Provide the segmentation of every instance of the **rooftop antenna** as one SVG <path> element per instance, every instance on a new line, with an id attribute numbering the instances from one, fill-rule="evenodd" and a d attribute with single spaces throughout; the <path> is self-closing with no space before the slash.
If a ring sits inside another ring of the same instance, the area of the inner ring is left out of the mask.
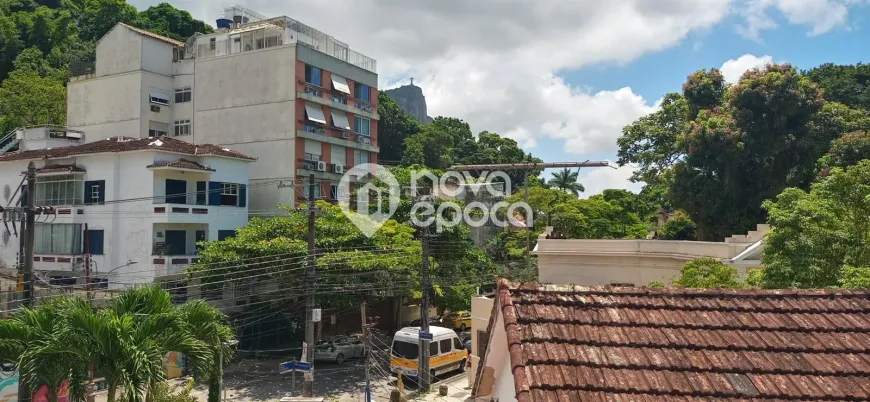
<path id="1" fill-rule="evenodd" d="M 410 79 L 410 85 L 413 86 L 414 84 L 414 79 L 412 76 Z"/>

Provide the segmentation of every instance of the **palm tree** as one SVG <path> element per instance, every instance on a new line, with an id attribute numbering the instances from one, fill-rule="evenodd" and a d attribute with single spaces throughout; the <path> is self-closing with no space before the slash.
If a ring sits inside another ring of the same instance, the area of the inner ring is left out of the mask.
<path id="1" fill-rule="evenodd" d="M 142 286 L 124 292 L 105 309 L 95 312 L 88 306 L 70 311 L 67 318 L 67 341 L 70 349 L 79 356 L 87 359 L 104 374 L 108 388 L 108 402 L 116 402 L 118 386 L 124 389 L 123 400 L 130 402 L 141 402 L 149 400 L 149 391 L 165 380 L 163 369 L 163 359 L 166 353 L 173 351 L 185 353 L 194 361 L 209 361 L 210 352 L 204 343 L 200 342 L 188 331 L 188 327 L 174 309 L 169 294 L 157 286 Z"/>
<path id="2" fill-rule="evenodd" d="M 178 314 L 186 325 L 189 332 L 199 341 L 204 343 L 210 350 L 209 356 L 212 360 L 196 366 L 204 367 L 204 371 L 199 371 L 207 378 L 209 390 L 208 402 L 221 402 L 222 363 L 228 363 L 232 357 L 233 351 L 231 345 L 235 339 L 232 328 L 227 324 L 227 317 L 221 311 L 201 300 L 194 300 L 177 307 Z"/>
<path id="3" fill-rule="evenodd" d="M 580 183 L 578 181 L 579 172 L 565 168 L 552 174 L 553 178 L 549 182 L 549 186 L 571 193 L 576 197 L 580 192 L 584 192 L 585 190 L 584 186 Z"/>
<path id="4" fill-rule="evenodd" d="M 46 386 L 50 402 L 58 402 L 58 390 L 67 382 L 72 399 L 81 400 L 84 396 L 83 380 L 86 372 L 86 361 L 69 350 L 64 329 L 66 312 L 78 308 L 84 301 L 78 298 L 59 298 L 47 301 L 35 309 L 25 308 L 12 318 L 0 321 L 0 354 L 6 362 L 13 362 L 17 365 L 20 377 L 26 383 L 36 387 Z"/>

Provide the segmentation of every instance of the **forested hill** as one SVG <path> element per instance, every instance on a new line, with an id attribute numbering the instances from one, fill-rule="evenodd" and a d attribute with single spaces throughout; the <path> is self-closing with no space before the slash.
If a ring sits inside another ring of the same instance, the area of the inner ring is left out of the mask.
<path id="1" fill-rule="evenodd" d="M 69 65 L 73 60 L 92 60 L 96 41 L 118 23 L 122 22 L 177 39 L 183 40 L 197 32 L 210 32 L 214 29 L 204 22 L 193 18 L 187 11 L 179 10 L 164 2 L 141 12 L 123 0 L 0 0 L 0 134 L 19 126 L 46 123 L 64 124 L 65 84 Z"/>

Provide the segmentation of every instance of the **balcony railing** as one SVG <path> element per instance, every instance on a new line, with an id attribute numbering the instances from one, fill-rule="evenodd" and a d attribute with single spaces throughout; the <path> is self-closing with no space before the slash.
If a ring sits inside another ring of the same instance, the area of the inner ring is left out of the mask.
<path id="1" fill-rule="evenodd" d="M 86 75 L 95 74 L 95 61 L 71 61 L 68 72 L 71 77 Z"/>
<path id="2" fill-rule="evenodd" d="M 364 101 L 355 99 L 353 103 L 353 106 L 358 109 L 369 113 L 375 113 L 374 108 L 371 104 L 365 103 Z"/>

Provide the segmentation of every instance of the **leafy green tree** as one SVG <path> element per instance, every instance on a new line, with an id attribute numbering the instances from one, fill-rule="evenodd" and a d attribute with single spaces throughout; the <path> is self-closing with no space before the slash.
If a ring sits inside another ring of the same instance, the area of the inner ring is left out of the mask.
<path id="1" fill-rule="evenodd" d="M 403 160 L 403 144 L 406 139 L 420 131 L 420 124 L 411 116 L 405 113 L 393 99 L 386 92 L 378 91 L 378 113 L 380 117 L 378 124 L 378 136 L 380 148 L 379 160 L 390 162 L 398 162 Z"/>
<path id="2" fill-rule="evenodd" d="M 189 12 L 177 9 L 168 3 L 161 3 L 157 5 L 149 7 L 147 10 L 140 12 L 135 21 L 134 25 L 140 28 L 181 41 L 185 40 L 196 33 L 213 33 L 213 28 L 202 21 L 193 18 Z"/>
<path id="3" fill-rule="evenodd" d="M 695 240 L 695 225 L 684 211 L 678 211 L 675 215 L 666 221 L 663 228 L 662 237 L 665 240 Z"/>
<path id="4" fill-rule="evenodd" d="M 870 110 L 870 64 L 859 63 L 855 65 L 837 65 L 830 63 L 825 63 L 804 73 L 811 79 L 818 84 L 822 89 L 825 99 L 842 103 L 856 109 Z"/>
<path id="5" fill-rule="evenodd" d="M 690 120 L 696 118 L 699 112 L 702 110 L 712 109 L 720 104 L 727 89 L 728 85 L 720 71 L 715 68 L 708 70 L 705 69 L 699 70 L 688 76 L 686 83 L 683 86 L 683 97 L 687 100 Z M 744 73 L 744 78 L 748 75 Z"/>
<path id="6" fill-rule="evenodd" d="M 80 37 L 85 41 L 97 41 L 114 27 L 117 23 L 135 24 L 140 14 L 135 7 L 127 3 L 126 0 L 85 0 L 79 21 Z"/>
<path id="7" fill-rule="evenodd" d="M 851 267 L 847 266 L 842 268 L 842 276 L 840 280 L 840 287 L 850 289 L 870 289 L 870 267 Z"/>
<path id="8" fill-rule="evenodd" d="M 196 339 L 204 344 L 211 351 L 207 356 L 210 360 L 200 365 L 207 367 L 205 374 L 208 384 L 208 402 L 221 402 L 222 359 L 224 364 L 230 363 L 234 352 L 230 344 L 235 339 L 232 328 L 228 325 L 226 316 L 221 311 L 201 300 L 191 300 L 175 308 L 181 320 L 186 326 L 186 330 Z M 189 395 L 189 388 L 185 393 Z"/>
<path id="9" fill-rule="evenodd" d="M 621 207 L 624 211 L 635 214 L 639 218 L 644 221 L 650 220 L 651 216 L 656 212 L 659 207 L 656 203 L 651 203 L 647 197 L 622 189 L 606 189 L 601 194 L 605 201 L 614 205 Z"/>
<path id="10" fill-rule="evenodd" d="M 762 201 L 772 198 L 788 186 L 807 186 L 815 176 L 815 162 L 825 152 L 831 140 L 840 134 L 836 129 L 813 124 L 823 108 L 823 100 L 817 87 L 789 65 L 769 65 L 765 69 L 747 72 L 736 85 L 730 88 L 721 106 L 710 110 L 702 109 L 692 124 L 686 139 L 686 156 L 675 165 L 673 182 L 669 195 L 675 207 L 685 210 L 696 224 L 698 238 L 704 240 L 719 240 L 730 234 L 747 231 L 766 218 L 761 206 Z"/>
<path id="11" fill-rule="evenodd" d="M 836 286 L 842 277 L 842 271 L 845 266 L 863 267 L 870 266 L 870 160 L 866 160 L 845 169 L 834 167 L 829 175 L 813 185 L 809 192 L 794 188 L 787 189 L 774 200 L 763 204 L 769 213 L 769 222 L 773 227 L 766 240 L 763 261 L 765 265 L 765 287 L 772 288 L 818 288 Z"/>
<path id="12" fill-rule="evenodd" d="M 36 72 L 29 70 L 15 70 L 0 86 L 0 114 L 4 115 L 8 125 L 16 127 L 45 124 L 65 124 L 65 109 L 66 95 L 63 82 L 50 76 L 42 77 Z"/>
<path id="13" fill-rule="evenodd" d="M 674 283 L 675 286 L 690 288 L 720 288 L 731 289 L 742 288 L 745 286 L 739 279 L 736 268 L 726 265 L 716 258 L 703 257 L 696 259 L 685 264 L 681 270 L 680 276 Z"/>
<path id="14" fill-rule="evenodd" d="M 439 128 L 433 125 L 425 125 L 421 132 L 412 135 L 404 140 L 404 149 L 402 157 L 402 165 L 420 165 L 434 169 L 447 169 L 453 164 L 453 160 L 451 151 L 453 146 L 453 138 L 450 133 Z"/>
<path id="15" fill-rule="evenodd" d="M 684 154 L 680 146 L 680 142 L 684 136 L 689 116 L 689 103 L 682 95 L 675 93 L 670 93 L 665 95 L 662 101 L 660 110 L 642 117 L 631 124 L 623 128 L 623 134 L 618 138 L 617 143 L 619 147 L 618 156 L 618 163 L 622 166 L 629 164 L 637 164 L 638 168 L 631 179 L 638 181 L 653 182 L 655 177 L 671 166 Z"/>
<path id="16" fill-rule="evenodd" d="M 835 167 L 845 168 L 856 164 L 862 160 L 866 159 L 870 159 L 870 131 L 848 133 L 833 141 L 829 152 L 820 159 L 819 164 L 823 171 L 823 175 L 827 175 L 830 168 Z"/>
<path id="17" fill-rule="evenodd" d="M 551 188 L 555 188 L 573 194 L 576 198 L 581 192 L 585 191 L 585 187 L 580 183 L 578 181 L 579 172 L 566 168 L 553 173 L 552 178 L 548 183 Z"/>

